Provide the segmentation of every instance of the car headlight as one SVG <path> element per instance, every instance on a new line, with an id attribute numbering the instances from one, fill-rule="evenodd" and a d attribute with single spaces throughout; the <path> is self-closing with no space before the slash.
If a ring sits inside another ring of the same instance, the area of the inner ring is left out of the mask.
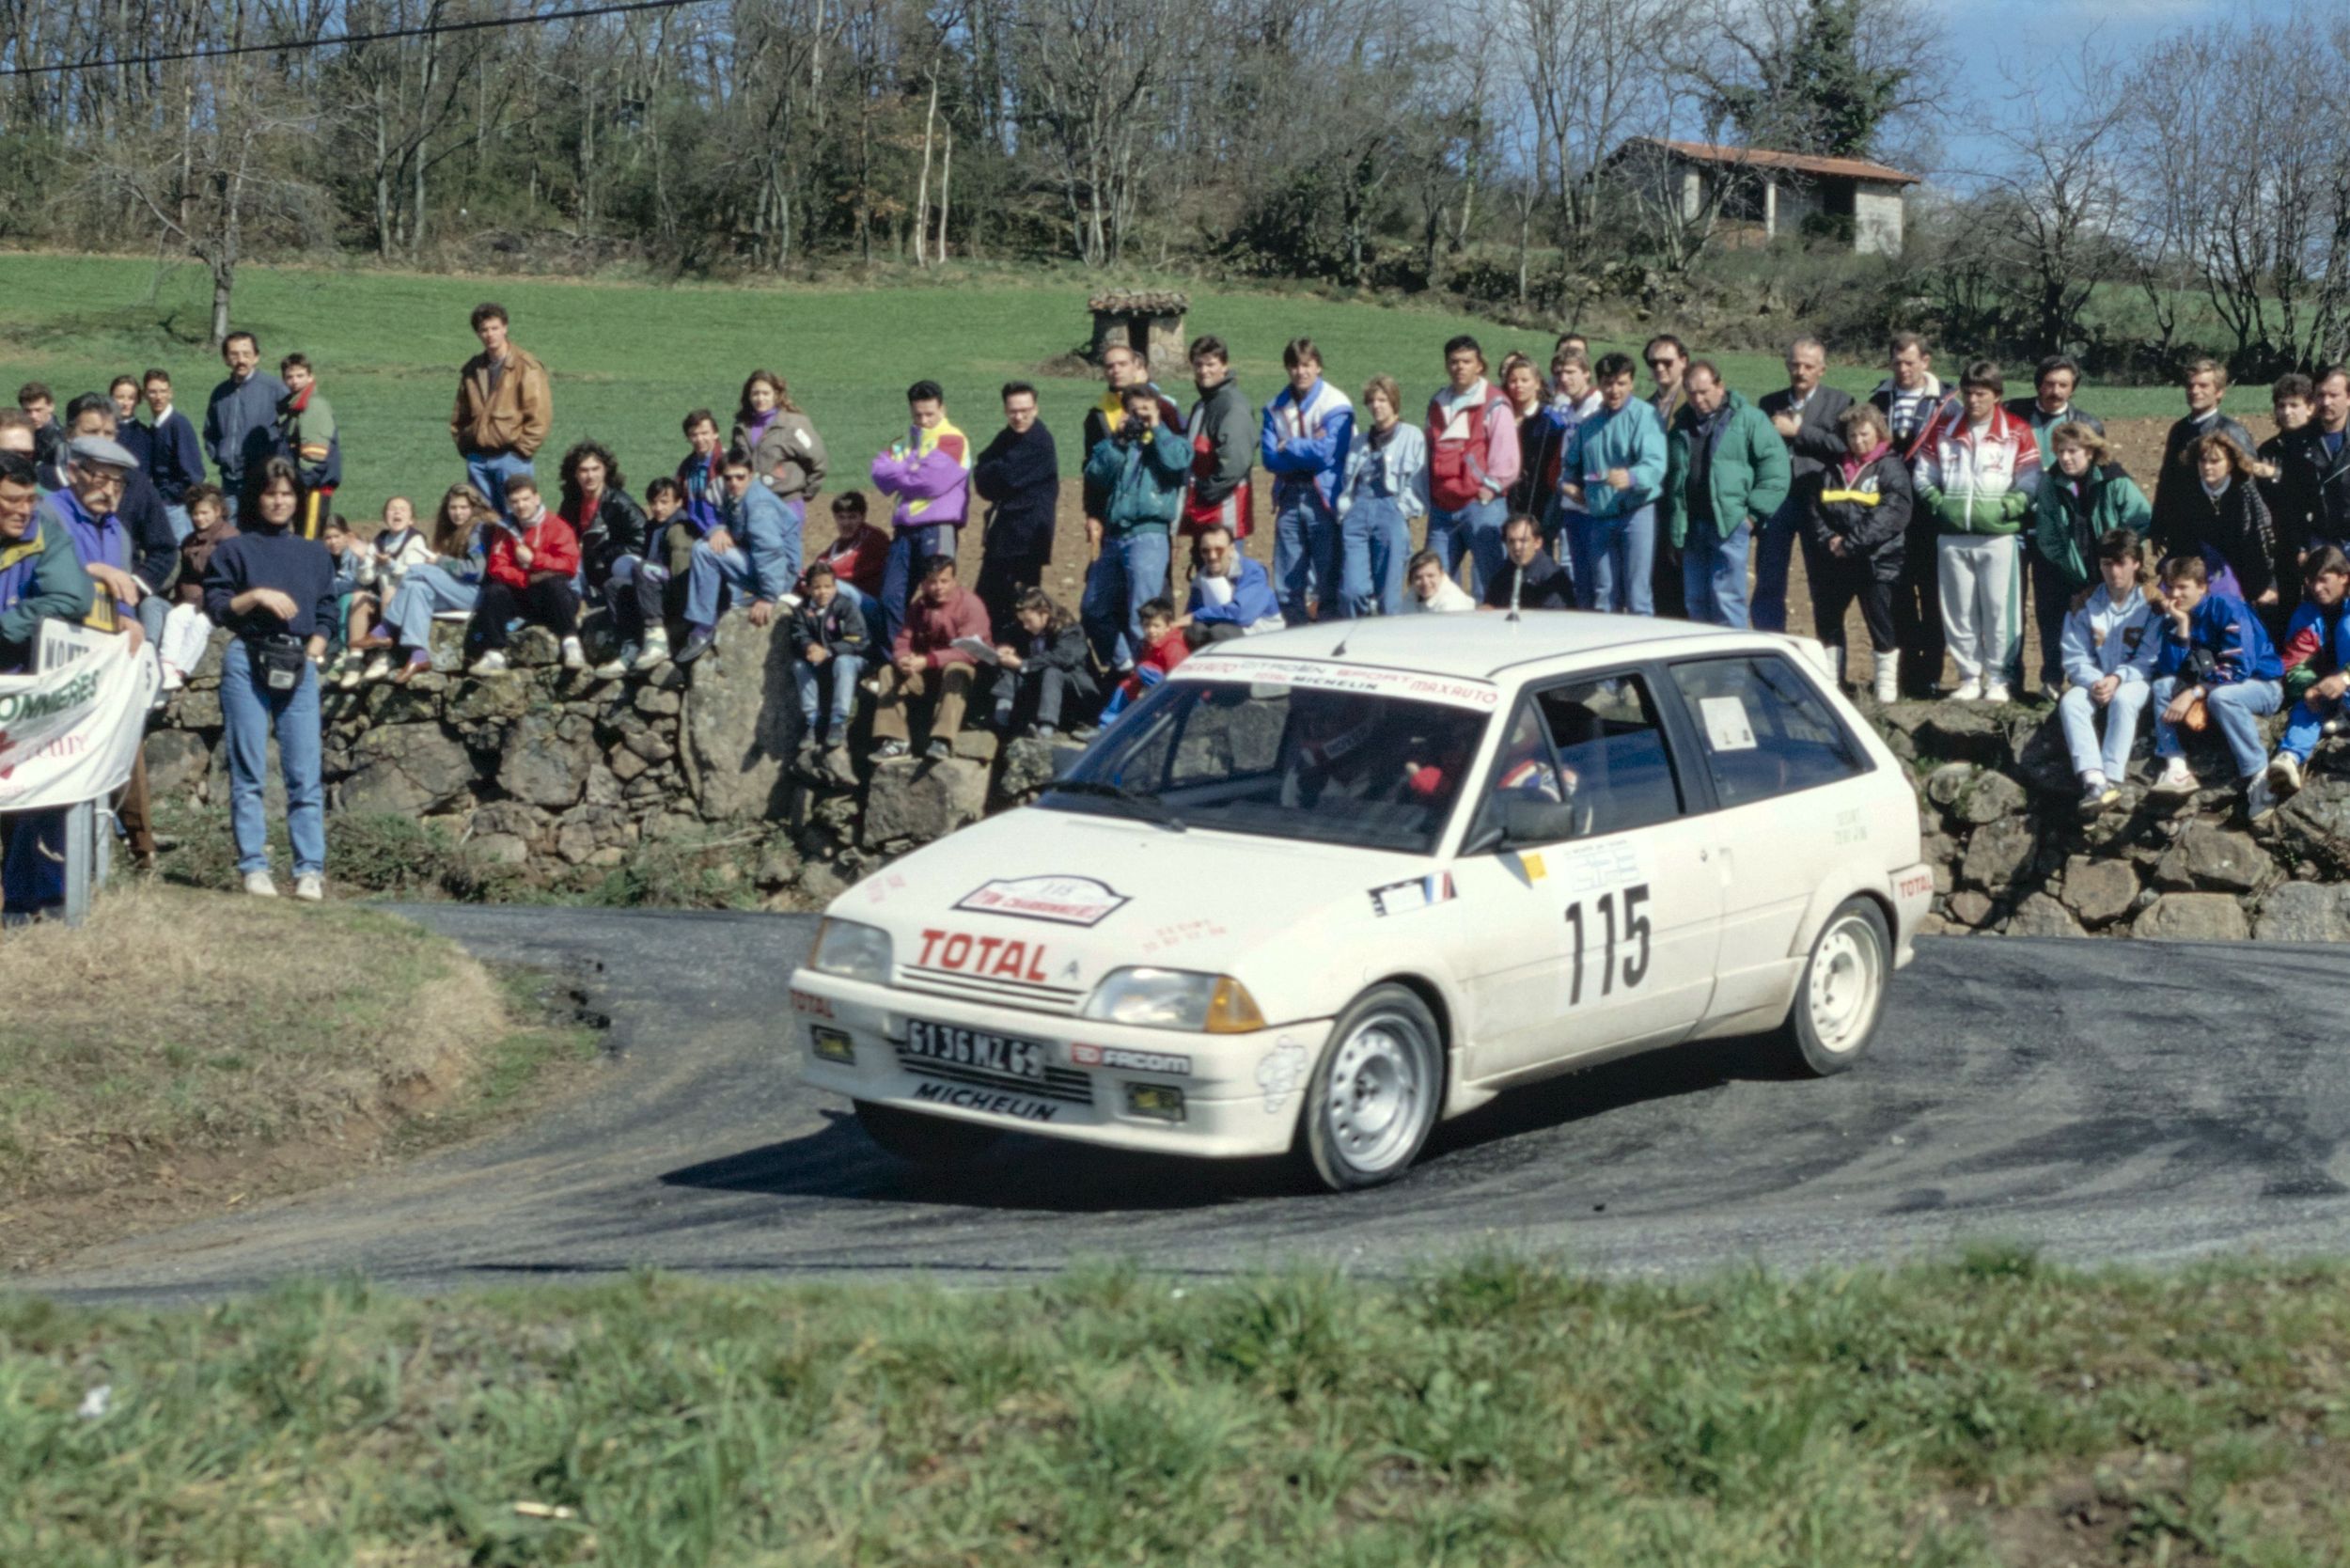
<path id="1" fill-rule="evenodd" d="M 885 985 L 890 979 L 893 958 L 892 938 L 884 931 L 868 925 L 827 917 L 821 924 L 807 961 L 810 967 L 822 974 Z"/>
<path id="2" fill-rule="evenodd" d="M 1250 994 L 1239 980 L 1228 976 L 1146 966 L 1114 970 L 1098 984 L 1081 1013 L 1086 1018 L 1132 1026 L 1213 1033 L 1244 1033 L 1262 1029 L 1266 1022 Z"/>

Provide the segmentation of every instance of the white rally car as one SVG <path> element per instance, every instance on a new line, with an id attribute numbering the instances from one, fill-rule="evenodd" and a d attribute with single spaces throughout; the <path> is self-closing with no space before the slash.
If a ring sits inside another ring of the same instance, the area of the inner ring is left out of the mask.
<path id="1" fill-rule="evenodd" d="M 1414 1161 L 1434 1125 L 1524 1081 L 1685 1041 L 1781 1028 L 1796 1062 L 1819 1074 L 1841 1071 L 1865 1051 L 1932 894 L 1914 795 L 1893 756 L 1834 690 L 1816 643 L 1643 619 L 1556 613 L 1375 619 L 1239 639 L 1196 654 L 1102 735 L 1036 805 L 982 822 L 892 864 L 835 900 L 792 985 L 807 1081 L 848 1096 L 876 1141 L 909 1159 L 958 1160 L 1009 1131 L 1212 1158 L 1295 1152 L 1334 1189 L 1389 1181 Z"/>

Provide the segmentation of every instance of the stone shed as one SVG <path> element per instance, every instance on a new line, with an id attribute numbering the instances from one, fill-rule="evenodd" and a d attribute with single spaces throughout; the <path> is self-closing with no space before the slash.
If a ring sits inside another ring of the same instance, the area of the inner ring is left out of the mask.
<path id="1" fill-rule="evenodd" d="M 1630 177 L 1661 193 L 1687 222 L 1700 222 L 1711 209 L 1715 223 L 1731 235 L 1768 241 L 1783 233 L 1840 239 L 1859 254 L 1898 255 L 1903 245 L 1905 194 L 1919 177 L 1867 160 L 1640 136 L 1626 143 L 1611 160 Z"/>
<path id="2" fill-rule="evenodd" d="M 1114 290 L 1094 296 L 1089 301 L 1093 320 L 1091 359 L 1098 364 L 1109 347 L 1124 344 L 1143 355 L 1153 379 L 1183 378 L 1187 368 L 1187 341 L 1183 325 L 1189 300 L 1183 292 L 1169 290 Z"/>

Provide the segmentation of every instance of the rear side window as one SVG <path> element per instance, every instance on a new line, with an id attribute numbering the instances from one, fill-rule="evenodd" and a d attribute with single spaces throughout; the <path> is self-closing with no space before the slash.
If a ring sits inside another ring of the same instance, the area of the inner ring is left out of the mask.
<path id="1" fill-rule="evenodd" d="M 1671 666 L 1673 677 L 1688 707 L 1720 805 L 1729 808 L 1828 784 L 1867 772 L 1866 755 L 1826 702 L 1786 659 L 1774 654 L 1687 662 Z"/>

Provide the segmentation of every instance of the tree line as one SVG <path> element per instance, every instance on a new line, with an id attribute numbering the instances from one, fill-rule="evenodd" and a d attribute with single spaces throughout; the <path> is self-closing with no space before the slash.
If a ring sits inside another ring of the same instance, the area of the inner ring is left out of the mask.
<path id="1" fill-rule="evenodd" d="M 685 274 L 777 273 L 844 261 L 1056 260 L 1100 268 L 1204 270 L 1406 292 L 1434 289 L 1559 317 L 1633 290 L 1671 298 L 1735 268 L 1729 179 L 1695 212 L 1663 199 L 1616 155 L 1637 137 L 1666 135 L 1897 162 L 1945 175 L 1901 258 L 1824 273 L 1845 297 L 1808 300 L 1831 325 L 1872 335 L 1892 318 L 1989 349 L 2162 359 L 2216 348 L 2249 374 L 2337 353 L 2350 316 L 2350 121 L 2322 111 L 2350 70 L 2350 16 L 2326 6 L 2165 36 L 2132 56 L 2026 61 L 2007 97 L 1968 103 L 1938 68 L 1950 55 L 1948 12 L 1898 0 L 698 0 L 607 15 L 568 0 L 0 0 L 0 240 L 192 256 L 212 271 L 217 337 L 243 259 L 301 253 L 363 255 L 400 264 L 572 272 L 628 261 Z M 2102 341 L 2091 301 L 2112 288 L 2132 291 L 2128 341 Z M 1948 149 L 1962 120 L 1994 151 L 1955 160 Z"/>

